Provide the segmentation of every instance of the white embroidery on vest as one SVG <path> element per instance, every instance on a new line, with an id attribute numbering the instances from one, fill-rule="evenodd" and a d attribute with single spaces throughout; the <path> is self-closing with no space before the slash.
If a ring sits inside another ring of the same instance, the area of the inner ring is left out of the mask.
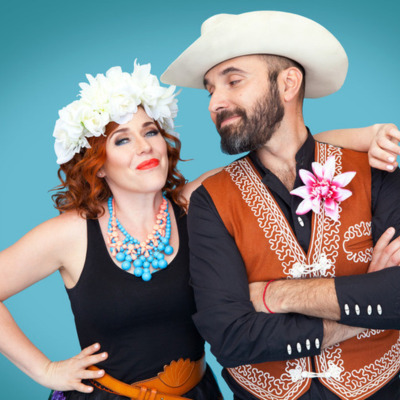
<path id="1" fill-rule="evenodd" d="M 297 368 L 300 371 L 306 371 L 311 368 L 311 364 L 307 358 L 299 358 L 301 359 L 290 360 L 286 362 L 285 373 L 283 374 L 277 379 L 272 376 L 267 372 L 262 371 L 251 365 L 245 365 L 234 368 L 228 368 L 228 370 L 233 377 L 238 382 L 254 395 L 260 399 L 267 400 L 290 400 L 299 392 L 304 384 L 304 379 L 302 379 L 297 382 L 293 382 L 290 371 Z"/>
<path id="2" fill-rule="evenodd" d="M 340 379 L 340 375 L 343 369 L 331 362 L 328 362 L 329 366 L 328 370 L 319 373 L 307 371 L 302 371 L 301 368 L 296 367 L 296 369 L 288 370 L 291 375 L 293 382 L 296 382 L 301 379 L 306 378 L 321 378 L 330 379 L 332 378 L 338 380 Z"/>
<path id="3" fill-rule="evenodd" d="M 400 351 L 400 335 L 399 340 L 391 346 L 391 349 L 380 358 L 373 363 L 369 364 L 358 370 L 348 371 L 344 371 L 340 376 L 339 380 L 330 379 L 325 381 L 331 390 L 339 396 L 349 400 L 356 400 L 362 397 L 380 386 L 382 382 L 388 381 L 400 368 L 400 361 L 399 357 Z M 325 362 L 329 363 L 330 361 L 341 367 L 344 365 L 341 359 L 341 350 L 337 345 L 328 349 L 330 350 L 337 346 L 336 350 L 326 354 Z M 321 361 L 321 357 L 317 357 L 315 362 Z M 322 368 L 327 365 L 323 364 Z"/>
<path id="4" fill-rule="evenodd" d="M 333 266 L 332 262 L 328 259 L 324 253 L 322 253 L 319 262 L 309 265 L 296 262 L 293 266 L 289 271 L 293 278 L 298 278 L 312 274 L 313 275 L 319 273 L 320 276 L 327 276 L 327 270 Z"/>
<path id="5" fill-rule="evenodd" d="M 351 251 L 352 240 L 355 238 L 370 237 L 371 235 L 371 222 L 362 222 L 351 227 L 344 233 L 343 249 L 346 254 L 347 259 L 356 263 L 369 263 L 372 259 L 373 247 L 369 248 L 364 251 L 355 252 L 355 253 Z"/>
<path id="6" fill-rule="evenodd" d="M 249 163 L 246 159 L 241 159 L 231 164 L 225 168 L 230 175 L 232 180 L 238 187 L 242 195 L 243 199 L 250 208 L 256 218 L 258 223 L 270 245 L 271 250 L 275 252 L 282 263 L 284 275 L 290 276 L 290 269 L 295 262 L 306 263 L 306 256 L 291 231 L 282 212 L 275 201 Z"/>
<path id="7" fill-rule="evenodd" d="M 378 335 L 379 334 L 385 332 L 385 330 L 381 330 L 369 329 L 357 335 L 357 339 L 361 339 L 368 338 L 372 336 Z"/>
<path id="8" fill-rule="evenodd" d="M 332 264 L 332 268 L 329 269 L 324 276 L 329 277 L 334 277 L 336 260 L 339 253 L 339 244 L 340 240 L 339 231 L 341 225 L 340 218 L 342 208 L 339 203 L 339 218 L 337 222 L 325 217 L 325 213 L 314 214 L 315 221 L 313 225 L 312 237 L 310 243 L 309 254 L 312 254 L 312 258 L 311 263 L 318 263 L 321 258 L 322 254 L 325 254 Z M 329 156 L 335 156 L 335 174 L 342 174 L 342 153 L 341 149 L 332 146 L 328 146 L 321 143 L 318 143 L 316 150 L 316 161 L 321 164 L 325 164 Z M 317 272 L 310 277 L 318 277 L 322 275 Z"/>

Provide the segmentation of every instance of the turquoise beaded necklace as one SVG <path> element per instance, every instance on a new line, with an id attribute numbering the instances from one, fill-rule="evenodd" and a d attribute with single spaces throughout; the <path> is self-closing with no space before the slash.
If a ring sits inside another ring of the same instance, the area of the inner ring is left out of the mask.
<path id="1" fill-rule="evenodd" d="M 163 255 L 171 255 L 174 251 L 173 247 L 169 244 L 171 233 L 171 225 L 167 199 L 163 194 L 163 198 L 152 233 L 148 234 L 147 239 L 141 242 L 131 236 L 123 227 L 116 217 L 115 212 L 115 204 L 113 196 L 108 199 L 108 205 L 110 216 L 108 227 L 108 243 L 111 253 L 116 259 L 122 263 L 121 268 L 126 271 L 133 269 L 133 274 L 137 277 L 141 277 L 143 281 L 149 281 L 152 277 L 150 270 L 150 265 L 156 270 L 167 268 L 168 264 Z M 119 239 L 118 230 L 126 237 L 123 241 Z"/>

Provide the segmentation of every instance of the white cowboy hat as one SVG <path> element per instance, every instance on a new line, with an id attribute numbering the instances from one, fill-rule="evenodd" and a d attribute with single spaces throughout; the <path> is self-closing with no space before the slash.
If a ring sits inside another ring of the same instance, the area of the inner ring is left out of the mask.
<path id="1" fill-rule="evenodd" d="M 211 17 L 202 24 L 200 37 L 171 64 L 161 77 L 161 81 L 167 84 L 196 88 L 204 88 L 203 83 L 204 76 L 211 68 L 224 61 L 241 56 L 255 54 L 271 54 L 283 56 L 294 60 L 303 66 L 306 72 L 306 89 L 305 96 L 309 98 L 316 98 L 326 96 L 337 91 L 343 84 L 347 73 L 348 65 L 347 55 L 338 40 L 328 31 L 316 22 L 304 17 L 294 14 L 275 11 L 255 11 L 237 15 L 219 14 Z"/>

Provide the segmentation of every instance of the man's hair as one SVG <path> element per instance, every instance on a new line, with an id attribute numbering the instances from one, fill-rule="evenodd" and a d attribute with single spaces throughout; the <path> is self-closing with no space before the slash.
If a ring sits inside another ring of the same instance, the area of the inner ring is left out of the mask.
<path id="1" fill-rule="evenodd" d="M 261 54 L 260 57 L 265 60 L 268 66 L 268 72 L 270 81 L 276 83 L 279 73 L 286 69 L 293 67 L 298 68 L 301 72 L 303 77 L 301 86 L 299 91 L 298 100 L 301 102 L 303 102 L 305 94 L 305 87 L 306 81 L 305 70 L 300 64 L 293 60 L 285 57 L 281 56 L 266 54 Z"/>

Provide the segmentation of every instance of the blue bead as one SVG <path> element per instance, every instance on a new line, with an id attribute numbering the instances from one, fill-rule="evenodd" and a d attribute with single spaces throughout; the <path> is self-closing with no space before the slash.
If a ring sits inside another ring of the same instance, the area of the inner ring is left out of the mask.
<path id="1" fill-rule="evenodd" d="M 163 243 L 160 243 L 157 248 L 159 251 L 163 251 L 165 247 Z"/>
<path id="2" fill-rule="evenodd" d="M 164 260 L 160 260 L 158 263 L 158 267 L 161 269 L 162 269 L 166 268 L 168 264 L 166 260 L 162 259 Z"/>
<path id="3" fill-rule="evenodd" d="M 131 267 L 131 263 L 127 261 L 124 261 L 121 266 L 122 269 L 125 270 L 129 270 Z"/>
<path id="4" fill-rule="evenodd" d="M 154 258 L 154 257 L 150 255 L 147 259 L 148 262 L 152 262 Z"/>
<path id="5" fill-rule="evenodd" d="M 150 267 L 150 263 L 147 261 L 146 260 L 143 264 L 144 269 L 145 268 L 149 268 Z"/>
<path id="6" fill-rule="evenodd" d="M 144 272 L 142 276 L 143 281 L 150 281 L 152 277 L 151 273 L 149 272 Z"/>
<path id="7" fill-rule="evenodd" d="M 129 262 L 132 262 L 132 256 L 129 254 L 125 256 L 125 260 Z"/>
<path id="8" fill-rule="evenodd" d="M 153 269 L 154 268 L 158 268 L 158 262 L 160 262 L 156 259 L 155 258 L 152 262 Z"/>
<path id="9" fill-rule="evenodd" d="M 118 254 L 117 252 L 116 258 L 119 262 L 120 260 L 120 262 L 125 260 L 125 254 L 123 252 L 119 252 Z"/>
<path id="10" fill-rule="evenodd" d="M 174 250 L 172 246 L 169 245 L 165 247 L 164 253 L 168 255 L 171 255 L 172 254 Z"/>
<path id="11" fill-rule="evenodd" d="M 164 254 L 160 253 L 157 255 L 157 259 L 160 260 L 164 259 Z"/>
<path id="12" fill-rule="evenodd" d="M 164 237 L 161 238 L 162 243 L 167 244 L 168 243 L 168 239 Z"/>
<path id="13" fill-rule="evenodd" d="M 137 277 L 141 277 L 143 273 L 143 269 L 138 267 L 139 268 L 135 268 L 134 273 L 135 276 Z"/>
<path id="14" fill-rule="evenodd" d="M 112 246 L 110 249 L 111 253 L 114 249 Z"/>
<path id="15" fill-rule="evenodd" d="M 134 267 L 141 268 L 143 264 L 141 260 L 139 259 L 135 259 L 133 263 Z"/>
<path id="16" fill-rule="evenodd" d="M 145 256 L 141 255 L 139 258 L 142 262 L 146 261 L 146 260 Z"/>

